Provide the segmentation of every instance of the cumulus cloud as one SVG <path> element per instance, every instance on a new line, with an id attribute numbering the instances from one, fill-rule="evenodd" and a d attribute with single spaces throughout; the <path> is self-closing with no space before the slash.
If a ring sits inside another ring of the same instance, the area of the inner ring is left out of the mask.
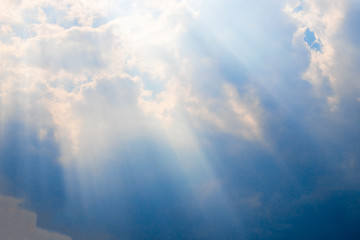
<path id="1" fill-rule="evenodd" d="M 146 119 L 151 113 L 159 123 L 172 119 L 182 111 L 198 122 L 204 121 L 215 126 L 217 130 L 250 140 L 261 140 L 261 130 L 258 115 L 260 106 L 257 100 L 250 100 L 237 96 L 236 89 L 224 83 L 222 97 L 210 99 L 204 95 L 200 97 L 202 90 L 195 86 L 197 80 L 192 72 L 198 64 L 196 58 L 190 58 L 180 50 L 185 48 L 180 40 L 197 20 L 198 14 L 186 1 L 175 1 L 160 4 L 156 1 L 146 2 L 139 1 L 125 7 L 133 14 L 121 14 L 116 17 L 117 5 L 110 1 L 98 8 L 98 4 L 91 2 L 85 4 L 78 1 L 61 1 L 56 4 L 46 1 L 39 1 L 31 4 L 8 2 L 4 3 L 11 14 L 3 13 L 2 17 L 6 23 L 3 27 L 3 37 L 8 39 L 1 44 L 3 60 L 8 67 L 3 70 L 2 94 L 4 102 L 8 101 L 9 91 L 19 91 L 15 82 L 23 86 L 22 91 L 36 93 L 45 110 L 51 113 L 58 130 L 56 135 L 62 146 L 65 158 L 69 157 L 81 145 L 88 146 L 87 139 L 78 137 L 89 135 L 94 128 L 87 128 L 85 122 L 91 119 L 98 119 L 94 115 L 122 115 L 122 121 L 115 121 L 110 118 L 102 119 L 103 124 L 119 134 L 118 130 L 123 123 L 140 119 Z M 100 91 L 104 83 L 113 85 L 109 89 L 119 89 L 118 94 L 125 96 L 116 98 L 104 92 L 102 97 L 95 103 L 86 94 L 90 91 Z M 23 21 L 27 24 L 28 34 L 16 31 L 16 24 Z M 137 91 L 130 91 L 124 77 L 132 82 L 136 81 Z M 111 18 L 103 21 L 102 25 L 96 25 L 97 19 L 111 14 Z M 112 134 L 102 132 L 102 139 L 112 139 Z M 146 115 L 132 115 L 135 109 L 143 111 Z M 94 116 L 85 117 L 87 107 L 92 111 Z M 70 27 L 63 24 L 66 19 L 74 22 Z M 105 110 L 95 106 L 107 103 Z M 146 121 L 135 121 L 141 126 Z M 225 113 L 220 109 L 222 105 L 226 107 Z M 94 121 L 88 126 L 98 124 Z M 110 99 L 115 106 L 111 107 Z M 238 119 L 231 122 L 227 119 Z M 120 89 L 128 89 L 127 93 Z M 253 94 L 244 93 L 249 96 Z"/>
<path id="2" fill-rule="evenodd" d="M 357 88 L 349 88 L 354 82 L 354 71 L 352 65 L 357 62 L 355 55 L 358 50 L 346 39 L 344 29 L 350 27 L 346 21 L 348 13 L 355 3 L 352 1 L 294 1 L 291 5 L 287 5 L 285 11 L 292 16 L 299 29 L 294 33 L 294 43 L 297 45 L 304 45 L 304 33 L 313 32 L 317 42 L 321 47 L 320 51 L 314 50 L 311 46 L 307 46 L 310 53 L 310 62 L 307 70 L 302 77 L 312 83 L 319 97 L 327 98 L 329 106 L 332 110 L 336 110 L 342 98 L 346 98 L 347 95 L 354 95 L 354 90 L 358 92 Z M 351 63 L 343 59 L 351 59 Z M 352 72 L 348 75 L 346 72 Z M 351 28 L 355 27 L 351 24 Z"/>
<path id="3" fill-rule="evenodd" d="M 78 211 L 95 219 L 96 209 L 89 209 L 101 206 L 105 210 L 97 224 L 106 229 L 105 219 L 117 220 L 119 215 L 123 216 L 121 224 L 130 224 L 129 218 L 136 222 L 143 216 L 163 220 L 162 216 L 155 217 L 152 210 L 145 207 L 140 210 L 134 204 L 155 206 L 164 214 L 169 211 L 179 218 L 193 220 L 199 216 L 213 220 L 220 216 L 228 220 L 215 231 L 225 230 L 228 223 L 235 229 L 240 229 L 233 219 L 246 218 L 257 226 L 241 225 L 257 236 L 269 237 L 260 222 L 275 216 L 291 219 L 291 208 L 301 208 L 305 202 L 320 202 L 327 198 L 329 192 L 338 190 L 355 191 L 358 180 L 354 170 L 358 168 L 357 132 L 359 88 L 357 83 L 359 56 L 359 35 L 354 26 L 358 19 L 359 5 L 354 1 L 296 0 L 266 1 L 262 0 L 250 1 L 157 1 L 85 1 L 63 0 L 9 1 L 0 2 L 0 135 L 2 139 L 12 135 L 24 135 L 29 142 L 44 143 L 55 141 L 60 153 L 53 156 L 58 157 L 62 165 L 53 168 L 64 168 L 68 205 L 66 215 L 74 217 Z M 113 210 L 108 202 L 123 202 L 122 206 Z M 0 149 L 10 156 L 8 145 L 3 142 Z M 199 209 L 209 209 L 217 205 L 214 211 L 204 214 Z M 36 152 L 36 144 L 28 144 L 30 153 Z M 8 127 L 15 122 L 26 130 Z M 116 236 L 129 235 L 118 232 L 110 228 Z M 25 178 L 33 175 L 25 169 Z M 204 224 L 204 229 L 212 229 L 210 225 Z M 156 192 L 156 197 L 147 192 Z"/>

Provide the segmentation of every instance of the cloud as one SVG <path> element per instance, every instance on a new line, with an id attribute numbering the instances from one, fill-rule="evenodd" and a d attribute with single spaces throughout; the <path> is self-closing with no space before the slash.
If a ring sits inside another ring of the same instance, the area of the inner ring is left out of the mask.
<path id="1" fill-rule="evenodd" d="M 12 29 L 17 21 L 25 21 L 32 34 L 26 36 L 15 33 L 9 36 L 9 41 L 2 44 L 2 52 L 8 66 L 4 71 L 3 95 L 9 96 L 9 91 L 18 91 L 18 87 L 12 84 L 26 78 L 26 88 L 22 88 L 23 91 L 37 92 L 38 97 L 42 104 L 43 111 L 49 111 L 52 115 L 58 132 L 56 136 L 62 146 L 64 159 L 70 158 L 71 154 L 78 151 L 80 145 L 89 146 L 88 139 L 79 136 L 92 135 L 91 130 L 83 125 L 91 119 L 99 120 L 95 115 L 109 115 L 120 114 L 127 117 L 116 123 L 110 117 L 102 120 L 114 132 L 118 132 L 119 126 L 123 123 L 137 119 L 144 119 L 144 121 L 134 121 L 145 126 L 145 119 L 150 115 L 157 126 L 182 114 L 187 114 L 188 118 L 193 119 L 201 125 L 202 121 L 214 126 L 219 131 L 252 140 L 262 140 L 259 115 L 261 106 L 252 93 L 245 93 L 246 97 L 238 97 L 236 87 L 223 82 L 223 96 L 215 97 L 203 94 L 202 86 L 197 83 L 196 69 L 200 67 L 215 74 L 223 74 L 216 70 L 210 70 L 211 65 L 199 65 L 197 56 L 190 57 L 186 54 L 194 47 L 183 43 L 182 39 L 197 21 L 198 13 L 185 1 L 162 4 L 155 2 L 137 2 L 128 7 L 132 14 L 115 16 L 114 12 L 109 20 L 100 26 L 93 26 L 95 16 L 107 15 L 110 11 L 116 11 L 118 6 L 110 2 L 104 4 L 96 11 L 96 4 L 91 2 L 85 6 L 78 2 L 60 2 L 56 4 L 44 0 L 31 4 L 21 3 L 14 11 L 22 13 L 22 20 L 12 15 L 7 16 L 8 25 L 4 31 L 5 35 Z M 137 80 L 137 90 L 130 95 L 121 91 L 127 98 L 112 98 L 106 93 L 95 103 L 85 94 L 91 91 L 101 91 L 99 88 L 106 82 L 111 82 L 113 90 L 129 87 L 122 78 Z M 65 28 L 61 22 L 65 19 L 74 20 L 73 11 L 77 10 L 79 22 Z M 95 105 L 118 103 L 119 109 L 108 106 L 105 110 Z M 113 134 L 102 133 L 105 146 Z M 91 109 L 95 116 L 85 117 L 87 108 Z M 146 115 L 139 113 L 135 117 L 133 113 L 136 109 L 143 111 Z M 14 81 L 10 80 L 12 74 L 16 74 Z M 220 109 L 222 105 L 227 107 L 224 112 Z M 4 102 L 10 99 L 4 96 Z M 94 120 L 90 125 L 97 125 Z M 55 20 L 48 19 L 55 16 Z M 129 136 L 134 134 L 128 131 Z M 25 19 L 30 17 L 33 21 Z M 194 96 L 189 95 L 190 90 Z M 208 118 L 215 115 L 214 119 Z M 235 131 L 230 130 L 235 127 Z"/>
<path id="2" fill-rule="evenodd" d="M 218 1 L 54 1 L 41 0 L 31 2 L 3 0 L 1 10 L 0 43 L 0 122 L 1 138 L 11 139 L 0 144 L 3 156 L 15 156 L 19 164 L 12 165 L 11 157 L 1 161 L 7 166 L 14 166 L 25 175 L 20 179 L 38 182 L 26 157 L 13 151 L 10 146 L 17 141 L 25 145 L 33 164 L 37 160 L 59 174 L 53 180 L 64 193 L 63 219 L 57 226 L 67 225 L 66 230 L 77 228 L 66 224 L 76 218 L 83 228 L 97 226 L 99 230 L 115 236 L 140 238 L 158 229 L 157 238 L 180 236 L 190 238 L 194 235 L 208 239 L 220 233 L 251 238 L 288 237 L 308 226 L 300 224 L 311 211 L 306 209 L 306 204 L 321 207 L 324 214 L 330 206 L 343 206 L 357 189 L 358 150 L 359 90 L 357 82 L 359 57 L 358 35 L 355 27 L 360 6 L 354 1 L 270 1 L 257 0 L 252 2 Z M 339 198 L 343 203 L 327 205 L 326 201 Z M 27 190 L 33 202 L 38 193 Z M 47 155 L 53 168 L 44 163 Z M 28 185 L 17 182 L 25 190 Z M 220 216 L 224 223 L 216 222 Z M 293 221 L 299 221 L 299 229 Z M 336 191 L 345 191 L 344 196 Z"/>
<path id="3" fill-rule="evenodd" d="M 108 63 L 111 62 L 112 51 L 117 51 L 117 49 L 113 47 L 114 43 L 113 42 L 114 38 L 109 31 L 101 29 L 80 29 L 73 28 L 67 31 L 65 30 L 57 34 L 52 34 L 48 37 L 39 37 L 31 39 L 28 43 L 27 49 L 25 51 L 23 57 L 28 65 L 54 71 L 64 70 L 68 72 L 82 72 L 87 69 L 94 71 L 97 69 L 106 68 Z"/>
<path id="4" fill-rule="evenodd" d="M 321 51 L 314 51 L 312 45 L 309 48 L 311 59 L 308 69 L 302 77 L 313 84 L 319 96 L 327 98 L 329 106 L 333 111 L 336 110 L 341 100 L 348 95 L 353 95 L 355 89 L 347 87 L 353 85 L 354 77 L 353 63 L 357 61 L 356 57 L 357 47 L 353 48 L 354 45 L 345 37 L 346 33 L 344 29 L 354 28 L 354 24 L 351 24 L 348 19 L 352 16 L 348 14 L 355 4 L 353 1 L 332 1 L 328 2 L 322 1 L 302 1 L 296 3 L 302 6 L 301 11 L 294 11 L 294 8 L 289 5 L 284 9 L 294 18 L 298 27 L 297 31 L 294 35 L 294 41 L 298 44 L 302 44 L 303 35 L 313 31 L 315 35 L 316 41 L 321 42 Z M 347 61 L 343 61 L 339 59 L 350 59 L 351 63 Z M 348 75 L 346 72 L 352 72 Z"/>

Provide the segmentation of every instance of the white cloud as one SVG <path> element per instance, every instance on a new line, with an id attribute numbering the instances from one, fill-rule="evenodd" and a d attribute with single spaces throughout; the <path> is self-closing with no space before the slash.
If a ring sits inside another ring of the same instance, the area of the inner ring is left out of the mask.
<path id="1" fill-rule="evenodd" d="M 99 158 L 105 152 L 109 152 L 113 145 L 139 135 L 165 128 L 180 121 L 190 121 L 193 128 L 215 131 L 236 136 L 251 141 L 263 141 L 261 125 L 262 109 L 254 89 L 243 87 L 240 95 L 236 85 L 227 83 L 226 78 L 220 81 L 221 94 L 217 96 L 210 96 L 202 89 L 208 84 L 196 72 L 200 69 L 214 75 L 209 81 L 217 81 L 217 77 L 221 77 L 216 63 L 208 64 L 195 54 L 190 55 L 192 46 L 185 43 L 183 39 L 202 13 L 192 7 L 199 3 L 190 3 L 186 1 L 137 1 L 133 3 L 108 1 L 104 3 L 76 1 L 63 1 L 55 2 L 43 0 L 34 2 L 5 2 L 8 12 L 1 13 L 2 19 L 6 19 L 6 25 L 2 26 L 2 35 L 8 38 L 0 44 L 1 63 L 6 67 L 2 68 L 1 97 L 2 104 L 8 106 L 2 113 L 5 122 L 5 114 L 9 116 L 13 108 L 12 102 L 18 102 L 26 108 L 24 102 L 28 101 L 44 115 L 51 114 L 56 131 L 55 135 L 61 147 L 63 163 L 75 158 Z M 14 30 L 17 23 L 24 23 L 31 33 L 24 37 Z M 36 123 L 40 138 L 47 132 L 31 113 L 27 121 Z M 101 16 L 106 19 L 99 25 L 95 24 Z M 65 21 L 78 21 L 66 27 Z M 122 5 L 130 12 L 124 12 Z M 57 19 L 50 19 L 52 13 Z"/>
<path id="2" fill-rule="evenodd" d="M 342 99 L 355 91 L 360 91 L 354 86 L 355 80 L 354 63 L 356 66 L 356 61 L 349 61 L 346 59 L 354 59 L 354 53 L 358 51 L 344 36 L 344 25 L 347 17 L 347 13 L 353 4 L 353 1 L 340 1 L 336 0 L 330 1 L 325 1 L 321 0 L 315 1 L 305 1 L 294 2 L 286 7 L 285 11 L 292 16 L 298 29 L 294 36 L 294 43 L 299 46 L 302 45 L 307 47 L 310 53 L 310 63 L 306 72 L 304 73 L 303 78 L 311 83 L 314 87 L 319 97 L 327 99 L 331 110 L 336 110 Z M 304 33 L 307 28 L 314 32 L 315 36 L 321 43 L 321 51 L 317 51 L 309 47 L 304 41 Z M 301 5 L 303 8 L 299 11 L 294 11 L 295 7 Z"/>
<path id="3" fill-rule="evenodd" d="M 52 128 L 61 151 L 61 162 L 75 167 L 81 184 L 104 186 L 101 181 L 108 178 L 91 178 L 107 172 L 100 168 L 112 167 L 109 161 L 120 161 L 127 147 L 142 150 L 140 139 L 149 139 L 159 144 L 159 152 L 176 155 L 172 163 L 182 169 L 192 182 L 194 192 L 204 186 L 203 197 L 222 190 L 208 158 L 209 151 L 222 146 L 211 145 L 214 139 L 200 139 L 206 137 L 230 136 L 226 141 L 236 140 L 226 151 L 241 151 L 237 144 L 244 142 L 261 146 L 274 146 L 272 153 L 280 152 L 278 156 L 281 161 L 296 150 L 290 148 L 305 139 L 298 139 L 286 149 L 282 145 L 284 140 L 293 140 L 292 132 L 314 129 L 309 139 L 335 135 L 325 126 L 315 127 L 323 124 L 322 120 L 335 116 L 330 114 L 321 117 L 310 115 L 319 110 L 317 101 L 310 107 L 312 99 L 300 75 L 313 86 L 319 102 L 326 101 L 333 112 L 340 109 L 343 98 L 354 93 L 359 100 L 359 84 L 355 76 L 359 76 L 355 58 L 360 56 L 358 47 L 343 36 L 346 14 L 353 1 L 320 0 L 288 1 L 232 1 L 138 0 L 134 1 L 37 0 L 33 1 L 1 1 L 0 6 L 0 132 L 5 130 L 6 121 L 24 121 L 29 128 L 35 129 L 40 140 L 52 137 Z M 256 208 L 262 206 L 261 195 L 239 199 L 239 205 Z M 312 32 L 321 46 L 321 51 L 316 51 L 303 40 L 306 29 Z M 302 122 L 293 129 L 292 120 L 300 116 Z M 355 160 L 351 160 L 346 168 L 350 168 Z M 211 144 L 201 146 L 206 140 Z M 276 126 L 281 129 L 265 129 Z M 301 3 L 302 7 L 294 11 Z M 268 143 L 270 138 L 275 143 Z M 196 187 L 196 180 L 201 183 Z"/>

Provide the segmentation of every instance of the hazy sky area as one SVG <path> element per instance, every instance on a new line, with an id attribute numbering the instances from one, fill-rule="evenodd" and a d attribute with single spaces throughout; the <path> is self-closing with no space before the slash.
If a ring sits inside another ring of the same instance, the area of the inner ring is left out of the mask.
<path id="1" fill-rule="evenodd" d="M 135 0 L 0 0 L 0 239 L 58 240 L 142 240 L 183 239 L 206 240 L 230 239 L 235 240 L 360 239 L 360 2 L 356 0 Z"/>

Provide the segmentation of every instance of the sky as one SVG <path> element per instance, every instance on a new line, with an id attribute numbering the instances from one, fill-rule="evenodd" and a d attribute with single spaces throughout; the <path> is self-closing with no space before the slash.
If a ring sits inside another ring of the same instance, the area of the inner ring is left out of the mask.
<path id="1" fill-rule="evenodd" d="M 85 0 L 1 0 L 0 5 L 0 220 L 0 239 L 19 234 L 35 239 L 112 240 L 125 239 L 360 239 L 360 53 L 360 3 L 356 0 L 256 0 L 252 1 L 216 0 Z M 14 229 L 26 229 L 17 233 Z"/>

